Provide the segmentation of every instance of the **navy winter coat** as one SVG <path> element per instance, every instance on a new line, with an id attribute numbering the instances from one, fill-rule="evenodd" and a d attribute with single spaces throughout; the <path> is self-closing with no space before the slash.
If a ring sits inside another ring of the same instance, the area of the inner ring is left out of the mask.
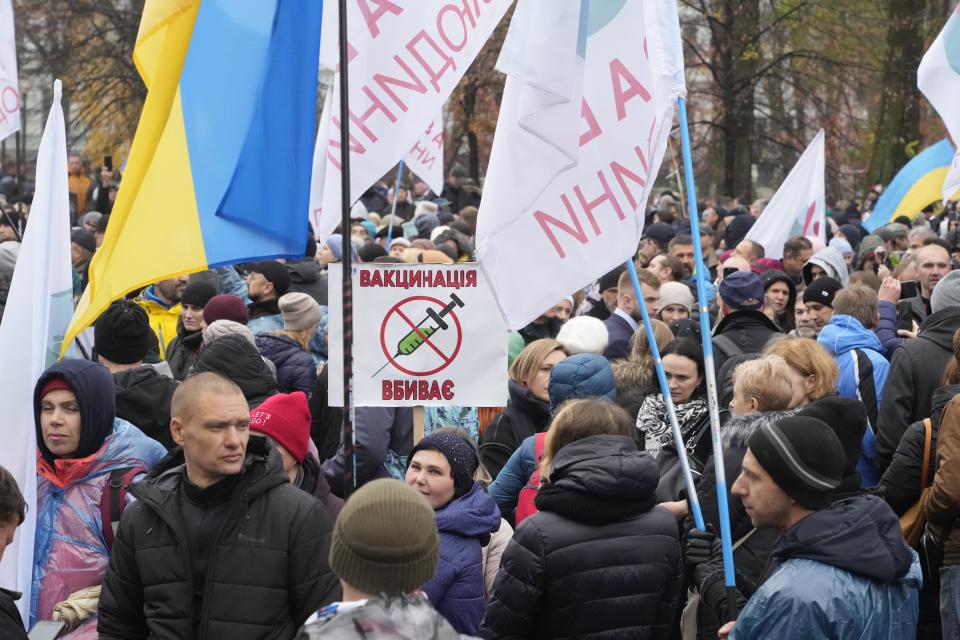
<path id="1" fill-rule="evenodd" d="M 440 539 L 440 556 L 436 573 L 422 588 L 439 613 L 445 617 L 458 632 L 466 634 L 475 634 L 483 617 L 484 609 L 484 591 L 482 549 L 489 541 L 491 533 L 499 530 L 501 519 L 500 513 L 494 501 L 479 484 L 474 484 L 469 492 L 449 503 L 435 512 Z"/>
<path id="2" fill-rule="evenodd" d="M 261 334 L 256 337 L 257 346 L 263 356 L 272 361 L 276 367 L 277 373 L 277 388 L 279 393 L 290 393 L 294 391 L 302 391 L 309 396 L 316 384 L 316 365 L 312 357 L 295 341 L 287 335 Z"/>

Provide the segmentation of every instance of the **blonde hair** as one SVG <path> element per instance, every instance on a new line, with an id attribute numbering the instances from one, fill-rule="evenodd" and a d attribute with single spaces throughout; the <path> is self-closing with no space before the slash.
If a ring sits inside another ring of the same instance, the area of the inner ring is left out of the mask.
<path id="1" fill-rule="evenodd" d="M 758 404 L 757 411 L 763 412 L 785 410 L 790 408 L 793 395 L 793 384 L 790 377 L 789 366 L 782 356 L 772 355 L 761 358 L 747 361 L 738 365 L 733 373 L 734 394 L 738 393 L 744 397 L 756 399 Z"/>
<path id="2" fill-rule="evenodd" d="M 631 349 L 628 359 L 632 361 L 653 368 L 653 361 L 646 330 L 637 330 L 631 339 Z M 650 322 L 659 352 L 675 337 L 668 325 L 660 320 L 650 318 Z"/>
<path id="3" fill-rule="evenodd" d="M 606 398 L 593 397 L 568 401 L 562 404 L 553 419 L 547 432 L 543 456 L 540 468 L 542 481 L 549 481 L 552 462 L 558 452 L 564 447 L 579 440 L 596 435 L 617 435 L 631 437 L 635 429 L 634 423 L 625 410 Z"/>
<path id="4" fill-rule="evenodd" d="M 286 329 L 275 332 L 276 335 L 285 335 L 293 339 L 305 351 L 309 351 L 309 345 L 315 334 L 319 323 L 312 327 L 305 329 L 294 330 Z"/>
<path id="5" fill-rule="evenodd" d="M 813 391 L 807 396 L 810 401 L 818 400 L 834 392 L 839 374 L 837 365 L 827 350 L 816 341 L 810 338 L 790 337 L 784 337 L 770 343 L 764 351 L 764 356 L 776 355 L 782 357 L 786 363 L 805 377 L 813 377 L 815 385 Z"/>
<path id="6" fill-rule="evenodd" d="M 532 342 L 523 349 L 513 363 L 509 370 L 509 378 L 527 388 L 537 374 L 545 359 L 555 351 L 564 351 L 561 343 L 553 339 L 541 339 Z"/>

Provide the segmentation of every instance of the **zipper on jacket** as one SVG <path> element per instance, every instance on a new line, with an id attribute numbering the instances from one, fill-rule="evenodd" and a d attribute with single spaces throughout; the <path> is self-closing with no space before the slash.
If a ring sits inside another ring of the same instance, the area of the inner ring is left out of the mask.
<path id="1" fill-rule="evenodd" d="M 245 488 L 241 497 L 241 506 L 230 518 L 223 521 L 215 539 L 214 546 L 210 560 L 207 564 L 207 574 L 205 578 L 204 593 L 204 602 L 201 614 L 199 640 L 204 640 L 207 636 L 208 617 L 209 609 L 206 599 L 210 594 L 210 589 L 212 585 L 215 566 L 220 547 L 220 543 L 223 535 L 228 526 L 232 527 L 239 522 L 247 510 L 248 492 Z"/>

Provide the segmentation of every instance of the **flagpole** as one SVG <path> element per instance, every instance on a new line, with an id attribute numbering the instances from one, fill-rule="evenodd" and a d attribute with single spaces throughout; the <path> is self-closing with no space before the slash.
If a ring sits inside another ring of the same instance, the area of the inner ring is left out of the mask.
<path id="1" fill-rule="evenodd" d="M 16 172 L 18 199 L 18 214 L 22 225 L 23 219 L 22 200 L 24 196 L 23 174 L 24 152 L 21 147 L 21 131 L 18 129 L 15 134 L 15 142 L 16 152 L 15 156 L 16 166 Z M 18 240 L 19 238 L 19 227 L 15 227 L 18 231 Z M 25 146 L 25 139 L 22 144 Z"/>
<path id="2" fill-rule="evenodd" d="M 350 217 L 351 200 L 350 177 L 348 70 L 348 37 L 346 0 L 339 0 L 339 44 L 341 160 L 341 229 L 344 239 L 342 279 L 342 294 L 343 390 L 344 394 L 342 430 L 342 439 L 344 450 L 344 499 L 349 498 L 356 486 L 355 435 L 353 429 L 354 416 L 352 374 L 352 345 L 353 341 L 352 308 L 352 251 L 349 245 L 351 224 Z"/>
<path id="3" fill-rule="evenodd" d="M 685 98 L 678 97 L 678 108 L 688 207 L 695 258 L 697 295 L 706 380 L 715 473 L 717 499 L 720 522 L 720 532 L 729 619 L 736 619 L 735 577 L 732 551 L 731 530 L 727 494 L 727 487 L 720 428 L 718 400 L 711 331 L 705 287 L 705 264 L 703 260 L 693 170 L 692 158 Z"/>
<path id="4" fill-rule="evenodd" d="M 632 259 L 625 262 L 633 286 L 636 303 L 640 309 L 651 356 L 654 361 L 656 371 L 670 424 L 674 442 L 684 479 L 690 510 L 693 516 L 696 527 L 703 531 L 705 527 L 701 510 L 681 431 L 679 426 L 659 350 L 651 323 L 635 266 Z"/>
<path id="5" fill-rule="evenodd" d="M 392 240 L 393 224 L 394 219 L 397 206 L 399 186 L 403 172 L 404 166 L 404 161 L 401 159 L 399 163 L 396 180 L 394 188 L 394 198 L 391 210 L 391 220 L 388 226 L 388 230 L 386 242 L 386 247 L 389 253 L 390 244 Z"/>

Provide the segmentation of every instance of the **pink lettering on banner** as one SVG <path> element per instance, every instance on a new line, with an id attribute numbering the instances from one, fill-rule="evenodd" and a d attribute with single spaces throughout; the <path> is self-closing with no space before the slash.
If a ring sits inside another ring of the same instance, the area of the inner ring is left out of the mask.
<path id="1" fill-rule="evenodd" d="M 597 236 L 601 235 L 601 230 L 593 214 L 594 210 L 606 201 L 613 208 L 619 220 L 624 220 L 626 216 L 618 201 L 611 190 L 608 182 L 602 171 L 597 171 L 597 177 L 602 187 L 603 193 L 592 201 L 587 201 L 580 186 L 578 185 L 574 187 L 574 192 L 591 225 L 592 229 Z"/>
<path id="2" fill-rule="evenodd" d="M 599 238 L 603 230 L 594 213 L 602 205 L 608 205 L 616 216 L 618 222 L 625 221 L 627 217 L 618 195 L 612 190 L 606 171 L 612 174 L 633 212 L 637 208 L 642 190 L 646 185 L 649 178 L 648 150 L 646 154 L 637 145 L 634 149 L 639 166 L 628 167 L 617 161 L 611 161 L 606 169 L 598 170 L 596 174 L 601 191 L 600 195 L 589 201 L 584 194 L 584 185 L 575 185 L 572 190 L 579 208 L 575 210 L 567 193 L 560 193 L 559 198 L 568 215 L 569 222 L 551 215 L 541 210 L 534 211 L 532 215 L 561 259 L 567 255 L 560 238 L 566 238 L 585 246 L 590 240 L 580 216 L 585 216 L 595 236 Z M 627 184 L 627 178 L 641 187 L 640 193 L 634 193 Z M 565 234 L 558 237 L 558 232 Z"/>
<path id="3" fill-rule="evenodd" d="M 403 12 L 403 8 L 387 0 L 357 0 L 358 7 L 370 33 L 372 38 L 376 38 L 380 34 L 380 29 L 378 23 L 381 17 L 388 13 L 395 15 L 399 15 Z M 376 9 L 371 10 L 370 3 L 377 5 Z"/>
<path id="4" fill-rule="evenodd" d="M 579 140 L 579 146 L 582 147 L 592 140 L 602 134 L 602 130 L 595 116 L 586 99 L 583 99 L 582 104 L 581 116 L 587 126 L 587 130 L 581 136 Z"/>
<path id="5" fill-rule="evenodd" d="M 354 60 L 357 56 L 358 52 L 355 47 L 352 46 L 348 40 L 348 51 L 347 58 L 348 64 Z M 339 73 L 340 69 L 339 61 L 334 67 L 337 73 Z"/>
<path id="6" fill-rule="evenodd" d="M 439 82 L 448 69 L 455 70 L 457 69 L 455 60 L 451 56 L 441 49 L 434 39 L 422 29 L 414 37 L 405 47 L 428 75 L 431 83 L 435 91 L 439 93 L 440 89 Z M 442 64 L 438 70 L 434 70 L 425 58 L 417 49 L 417 45 L 421 42 L 425 42 L 441 60 Z"/>
<path id="7" fill-rule="evenodd" d="M 0 96 L 0 103 L 4 112 L 11 113 L 17 113 L 20 108 L 20 100 L 18 90 L 12 86 L 4 87 Z"/>
<path id="8" fill-rule="evenodd" d="M 443 143 L 443 131 L 439 131 L 431 140 L 431 141 L 438 149 L 442 149 Z"/>
<path id="9" fill-rule="evenodd" d="M 645 102 L 652 100 L 649 91 L 636 78 L 619 59 L 616 58 L 610 62 L 610 71 L 617 116 L 618 121 L 622 121 L 626 116 L 625 104 L 634 97 L 639 97 Z"/>
<path id="10" fill-rule="evenodd" d="M 378 111 L 385 115 L 392 124 L 398 121 L 394 115 L 380 99 L 365 85 L 361 90 L 371 101 L 371 104 L 364 113 L 358 116 L 351 110 L 350 113 L 350 122 L 352 126 L 355 126 L 363 132 L 371 143 L 375 143 L 378 138 L 370 129 L 366 124 L 366 120 Z"/>
<path id="11" fill-rule="evenodd" d="M 422 80 L 417 77 L 407 63 L 397 55 L 393 55 L 393 59 L 406 73 L 410 81 L 405 81 L 394 77 L 378 74 L 373 74 L 373 81 L 379 88 L 390 96 L 400 109 L 405 113 L 408 109 L 407 104 L 394 92 L 390 85 L 413 91 L 420 94 L 425 94 L 427 90 L 426 86 Z"/>
<path id="12" fill-rule="evenodd" d="M 464 14 L 468 16 L 472 27 L 476 26 L 475 20 L 469 10 L 465 0 L 463 9 L 451 4 L 445 5 L 441 8 L 437 16 L 437 28 L 441 39 L 444 43 L 448 47 L 455 52 L 459 52 L 466 46 L 468 39 L 468 35 L 467 26 Z M 460 39 L 457 41 L 452 41 L 448 30 L 449 25 L 458 29 L 459 33 L 453 34 Z M 445 20 L 446 17 L 452 14 L 459 19 L 455 21 Z"/>

